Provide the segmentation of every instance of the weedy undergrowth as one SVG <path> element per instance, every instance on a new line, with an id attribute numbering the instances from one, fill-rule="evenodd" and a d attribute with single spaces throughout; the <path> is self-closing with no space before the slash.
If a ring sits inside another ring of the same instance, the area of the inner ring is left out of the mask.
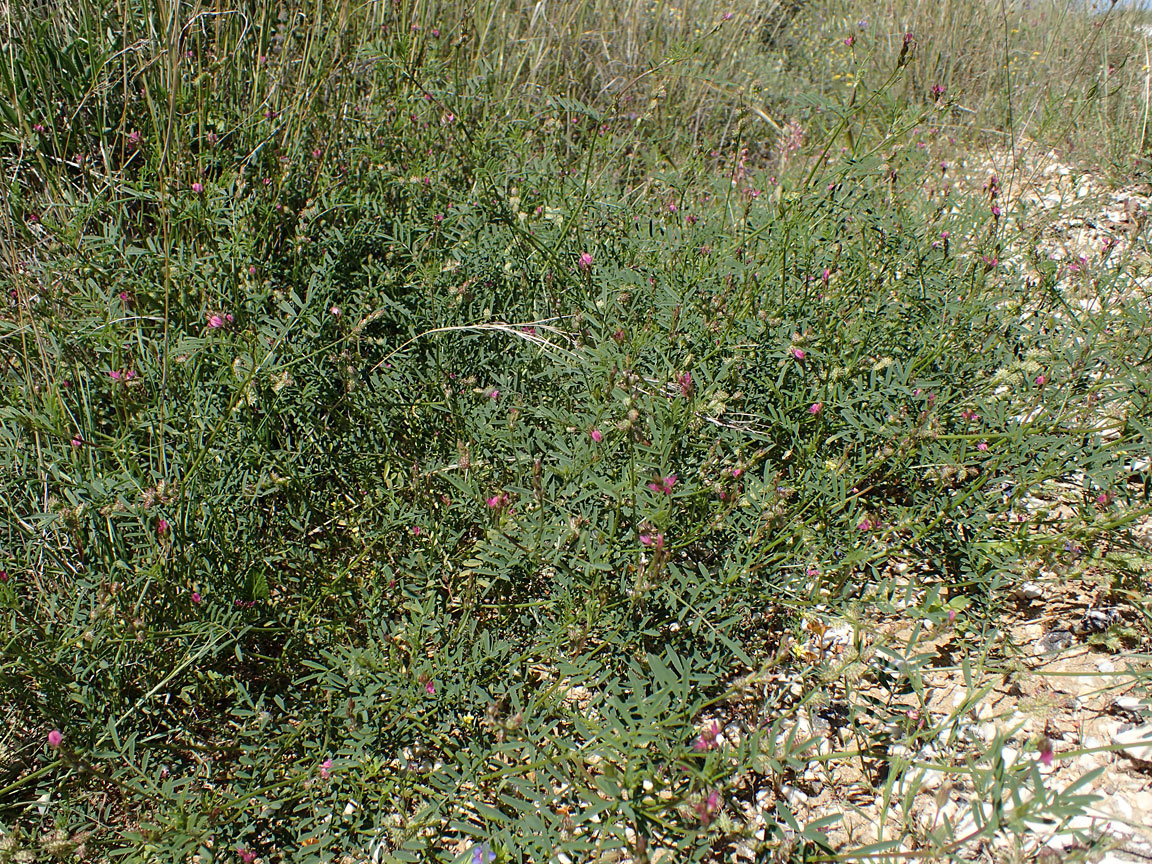
<path id="1" fill-rule="evenodd" d="M 779 59 L 722 13 L 691 29 L 666 24 L 667 5 L 628 13 L 657 62 L 631 68 L 609 52 L 593 73 L 621 85 L 563 82 L 541 21 L 571 34 L 608 20 L 589 3 L 540 19 L 532 10 L 374 4 L 298 10 L 262 2 L 236 8 L 88 3 L 67 10 L 13 9 L 23 37 L 5 43 L 5 374 L 0 412 L 4 642 L 0 680 L 10 711 L 0 775 L 0 856 L 276 860 L 506 861 L 792 859 L 909 851 L 943 858 L 1079 812 L 1085 789 L 1044 787 L 1044 742 L 1009 763 L 1004 738 L 972 743 L 962 728 L 990 673 L 1009 666 L 999 620 L 1013 589 L 1043 567 L 1068 579 L 1101 573 L 1138 592 L 1148 568 L 1125 530 L 1148 512 L 1149 312 L 1137 240 L 1068 270 L 1020 253 L 1024 214 L 995 176 L 970 193 L 948 180 L 958 102 L 914 96 L 930 35 L 876 44 L 847 91 L 802 93 L 806 105 L 767 140 L 750 98 L 693 101 L 704 60 L 738 49 L 770 66 Z M 809 819 L 796 790 L 845 763 L 885 814 L 867 845 L 834 848 L 828 834 L 851 808 Z M 963 779 L 968 806 L 925 827 L 909 816 L 926 769 Z M 933 712 L 926 674 L 959 668 L 969 693 L 954 712 Z M 927 629 L 957 637 L 949 662 L 918 645 Z M 825 642 L 830 618 L 850 622 L 845 643 Z M 573 35 L 564 50 L 593 50 Z"/>

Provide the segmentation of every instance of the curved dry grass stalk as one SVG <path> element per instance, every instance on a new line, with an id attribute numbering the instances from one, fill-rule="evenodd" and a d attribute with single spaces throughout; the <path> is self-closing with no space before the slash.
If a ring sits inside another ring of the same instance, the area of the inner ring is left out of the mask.
<path id="1" fill-rule="evenodd" d="M 536 334 L 533 328 L 540 328 L 561 337 L 574 346 L 575 341 L 572 337 L 549 323 L 571 316 L 561 316 L 536 321 L 514 324 L 503 322 L 450 326 L 430 329 L 410 338 L 384 356 L 369 372 L 374 372 L 410 345 L 424 338 L 442 333 L 459 332 L 502 332 L 525 340 L 541 348 L 545 353 L 554 352 L 560 357 L 572 361 L 579 357 L 575 351 L 560 346 Z M 357 333 L 378 314 L 374 312 L 357 324 L 353 333 Z"/>

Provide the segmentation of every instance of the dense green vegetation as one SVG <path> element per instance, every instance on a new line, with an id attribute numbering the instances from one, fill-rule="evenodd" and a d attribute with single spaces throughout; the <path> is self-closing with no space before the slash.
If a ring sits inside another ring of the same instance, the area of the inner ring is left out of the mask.
<path id="1" fill-rule="evenodd" d="M 1150 313 L 1137 239 L 1069 270 L 1029 246 L 1052 218 L 1014 197 L 1015 172 L 996 176 L 967 157 L 1040 142 L 1116 181 L 1147 170 L 1145 63 L 1131 13 L 1043 3 L 1015 10 L 964 0 L 887 12 L 825 1 L 788 10 L 663 4 L 236 4 L 85 2 L 10 6 L 0 90 L 5 294 L 0 439 L 1 692 L 10 717 L 0 743 L 0 859 L 244 860 L 571 861 L 721 860 L 742 842 L 764 860 L 829 855 L 828 824 L 798 821 L 783 791 L 812 760 L 796 718 L 813 707 L 839 712 L 843 749 L 886 796 L 905 768 L 889 752 L 947 735 L 936 721 L 917 724 L 931 652 L 864 639 L 876 611 L 957 631 L 964 668 L 1008 663 L 998 618 L 1014 587 L 1044 567 L 1068 577 L 1102 573 L 1117 592 L 1142 592 L 1149 566 L 1126 532 L 1148 509 Z M 883 839 L 940 856 L 1080 805 L 1076 790 L 1045 790 L 1031 762 L 1007 767 L 992 744 L 954 766 L 995 801 L 1032 793 L 1032 810 L 998 811 L 969 835 L 907 827 Z M 804 650 L 829 617 L 860 624 L 842 654 Z M 744 816 L 749 801 L 768 815 L 759 837 Z"/>

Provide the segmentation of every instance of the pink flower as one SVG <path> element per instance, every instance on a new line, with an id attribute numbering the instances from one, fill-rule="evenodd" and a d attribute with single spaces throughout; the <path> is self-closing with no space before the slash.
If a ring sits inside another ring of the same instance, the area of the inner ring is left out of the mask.
<path id="1" fill-rule="evenodd" d="M 931 93 L 934 98 L 938 99 L 945 94 L 945 89 L 942 85 L 938 84 L 934 84 L 931 88 Z"/>
<path id="2" fill-rule="evenodd" d="M 685 372 L 678 376 L 678 382 L 683 396 L 687 397 L 691 394 L 693 387 L 692 377 L 690 372 Z"/>
<path id="3" fill-rule="evenodd" d="M 822 402 L 817 402 L 810 405 L 809 412 L 814 415 L 817 415 L 821 413 L 823 406 Z"/>
<path id="4" fill-rule="evenodd" d="M 718 792 L 712 790 L 705 800 L 695 805 L 696 812 L 700 820 L 703 825 L 708 825 L 720 807 L 720 800 Z"/>
<path id="5" fill-rule="evenodd" d="M 252 864 L 252 863 L 256 857 L 256 853 L 242 846 L 237 848 L 237 854 L 245 864 Z"/>
<path id="6" fill-rule="evenodd" d="M 588 270 L 593 262 L 593 256 L 588 252 L 583 252 L 579 257 L 579 265 L 581 269 Z"/>
<path id="7" fill-rule="evenodd" d="M 1035 384 L 1039 387 L 1044 386 L 1047 381 L 1046 375 L 1041 374 L 1035 378 Z"/>
<path id="8" fill-rule="evenodd" d="M 791 355 L 798 361 L 804 361 L 806 356 L 805 352 L 799 348 L 793 348 L 791 351 Z"/>
<path id="9" fill-rule="evenodd" d="M 202 597 L 199 592 L 192 592 L 191 596 L 191 600 L 195 605 L 199 605 L 202 601 Z"/>
<path id="10" fill-rule="evenodd" d="M 617 329 L 613 334 L 613 338 L 618 344 L 622 344 L 626 340 L 626 335 L 622 329 Z"/>
<path id="11" fill-rule="evenodd" d="M 987 451 L 989 447 L 988 442 L 982 441 L 977 444 L 977 451 L 983 452 Z"/>
<path id="12" fill-rule="evenodd" d="M 957 613 L 955 609 L 950 609 L 948 613 L 948 620 L 951 625 L 956 621 Z"/>
<path id="13" fill-rule="evenodd" d="M 166 519 L 160 518 L 157 522 L 156 530 L 158 535 L 162 536 L 168 533 L 170 526 Z"/>
<path id="14" fill-rule="evenodd" d="M 864 519 L 859 523 L 858 528 L 861 532 L 865 532 L 870 531 L 873 527 L 872 522 L 868 519 Z"/>
<path id="15" fill-rule="evenodd" d="M 416 525 L 411 528 L 413 535 L 418 536 L 422 535 L 423 531 L 422 526 Z"/>
<path id="16" fill-rule="evenodd" d="M 829 283 L 831 270 L 828 268 L 824 268 L 822 272 L 822 282 L 826 285 Z"/>
<path id="17" fill-rule="evenodd" d="M 203 192 L 203 186 L 200 182 L 196 181 L 191 184 L 191 189 L 194 193 L 199 194 Z"/>
<path id="18" fill-rule="evenodd" d="M 723 18 L 725 21 L 729 20 L 733 17 L 734 13 L 730 11 L 728 11 L 724 13 Z"/>
<path id="19" fill-rule="evenodd" d="M 643 533 L 639 537 L 641 545 L 654 548 L 655 552 L 661 552 L 665 544 L 665 539 L 662 533 L 655 534 Z"/>
<path id="20" fill-rule="evenodd" d="M 338 306 L 333 306 L 330 310 L 330 314 L 335 318 L 340 318 L 342 314 L 342 309 Z"/>
<path id="21" fill-rule="evenodd" d="M 10 577 L 8 573 L 5 569 L 0 569 L 0 583 L 7 583 Z"/>
<path id="22" fill-rule="evenodd" d="M 1044 738 L 1040 746 L 1039 761 L 1046 766 L 1050 767 L 1053 763 L 1054 757 L 1054 749 L 1050 739 Z"/>
<path id="23" fill-rule="evenodd" d="M 853 47 L 855 40 L 855 35 L 849 35 L 843 40 L 845 45 L 849 47 Z"/>
<path id="24" fill-rule="evenodd" d="M 71 446 L 74 448 L 78 448 L 82 446 L 84 442 L 83 437 L 81 433 L 77 433 L 74 437 L 71 442 Z"/>
<path id="25" fill-rule="evenodd" d="M 510 502 L 510 497 L 506 492 L 501 492 L 498 494 L 486 499 L 486 503 L 489 509 L 497 510 L 506 507 Z"/>
<path id="26" fill-rule="evenodd" d="M 49 746 L 55 749 L 60 747 L 63 739 L 62 731 L 55 729 L 48 733 L 47 740 Z"/>
<path id="27" fill-rule="evenodd" d="M 655 492 L 661 492 L 671 496 L 673 487 L 677 481 L 677 475 L 673 474 L 666 477 L 660 477 L 654 482 L 647 483 L 647 487 Z"/>
<path id="28" fill-rule="evenodd" d="M 998 219 L 1002 213 L 1001 208 L 997 204 L 993 204 L 990 209 L 993 216 Z"/>
<path id="29" fill-rule="evenodd" d="M 250 265 L 248 269 L 249 276 L 253 276 L 257 273 L 257 269 L 254 265 Z"/>
<path id="30" fill-rule="evenodd" d="M 217 314 L 214 314 L 208 317 L 209 328 L 218 329 L 224 327 L 225 321 L 223 317 Z"/>
<path id="31" fill-rule="evenodd" d="M 331 770 L 333 764 L 331 758 L 327 758 L 320 766 L 320 774 L 323 779 L 329 779 Z"/>
<path id="32" fill-rule="evenodd" d="M 738 479 L 743 473 L 744 469 L 738 467 L 731 470 L 731 474 L 734 479 Z"/>
<path id="33" fill-rule="evenodd" d="M 1102 507 L 1108 507 L 1112 499 L 1111 493 L 1106 492 L 1099 495 L 1096 499 L 1097 504 Z"/>
<path id="34" fill-rule="evenodd" d="M 489 398 L 493 400 L 498 400 L 500 397 L 500 391 L 497 389 L 495 389 L 489 393 Z"/>
<path id="35" fill-rule="evenodd" d="M 598 429 L 593 428 L 590 432 L 590 436 L 594 442 L 599 443 L 601 442 L 603 437 L 602 432 Z"/>
<path id="36" fill-rule="evenodd" d="M 314 159 L 319 159 L 322 154 L 322 150 L 319 148 L 315 148 L 311 154 Z"/>
<path id="37" fill-rule="evenodd" d="M 435 694 L 435 686 L 433 681 L 429 680 L 425 682 L 425 689 L 428 694 Z"/>
<path id="38" fill-rule="evenodd" d="M 720 735 L 721 731 L 719 723 L 714 721 L 710 728 L 705 729 L 697 738 L 693 748 L 697 751 L 705 751 L 710 750 L 717 746 L 717 740 Z"/>

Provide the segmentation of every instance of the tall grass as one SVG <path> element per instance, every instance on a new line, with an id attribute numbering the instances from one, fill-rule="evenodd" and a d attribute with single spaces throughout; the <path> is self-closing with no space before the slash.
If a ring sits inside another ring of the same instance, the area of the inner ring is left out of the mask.
<path id="1" fill-rule="evenodd" d="M 1050 261 L 1031 282 L 995 190 L 942 204 L 938 163 L 981 135 L 1060 146 L 1118 172 L 1142 169 L 1146 105 L 1130 12 L 965 3 L 852 7 L 548 4 L 134 4 L 91 1 L 7 8 L 3 64 L 4 274 L 10 301 L 0 318 L 6 366 L 0 412 L 4 641 L 0 685 L 12 716 L 0 755 L 0 856 L 237 859 L 566 860 L 625 853 L 633 860 L 712 860 L 738 849 L 799 859 L 828 850 L 827 823 L 798 823 L 785 790 L 822 763 L 799 719 L 823 708 L 843 717 L 842 752 L 888 801 L 925 743 L 986 802 L 1025 799 L 964 833 L 897 819 L 874 854 L 905 844 L 944 857 L 980 841 L 1025 834 L 1037 815 L 1069 816 L 1085 803 L 1079 790 L 1046 791 L 1033 763 L 1005 766 L 999 740 L 964 751 L 950 734 L 963 716 L 927 716 L 920 635 L 890 646 L 868 640 L 870 615 L 904 615 L 967 640 L 983 668 L 1005 663 L 997 617 L 1010 588 L 1043 566 L 1072 578 L 1102 568 L 1120 591 L 1138 591 L 1148 563 L 1124 552 L 1125 528 L 1147 511 L 1148 311 L 1140 293 L 1138 243 L 1105 254 L 1074 284 Z M 832 617 L 853 625 L 842 654 L 811 648 Z"/>

